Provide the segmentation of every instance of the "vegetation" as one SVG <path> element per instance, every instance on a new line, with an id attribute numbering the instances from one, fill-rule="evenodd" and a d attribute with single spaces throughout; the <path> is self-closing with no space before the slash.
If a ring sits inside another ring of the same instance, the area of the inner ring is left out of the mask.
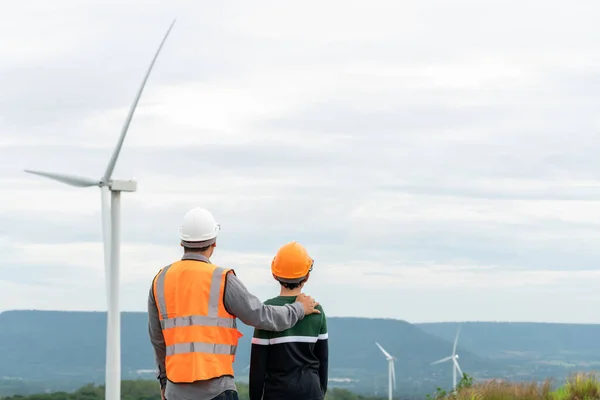
<path id="1" fill-rule="evenodd" d="M 600 400 L 600 382 L 594 374 L 587 374 L 581 373 L 570 376 L 566 381 L 564 385 L 553 391 L 550 379 L 539 383 L 533 382 L 513 383 L 496 380 L 478 383 L 473 383 L 473 379 L 469 375 L 464 374 L 454 393 L 448 393 L 439 387 L 434 395 L 428 395 L 427 399 L 434 400 Z M 58 392 L 28 395 L 29 396 L 16 395 L 0 398 L 2 400 L 104 400 L 104 386 L 88 384 L 73 392 Z M 122 382 L 122 400 L 160 400 L 160 393 L 156 381 L 142 380 L 128 380 Z M 370 397 L 356 394 L 344 389 L 334 388 L 328 391 L 325 400 L 383 400 L 383 397 Z M 238 392 L 240 400 L 249 400 L 247 385 L 238 383 Z"/>
<path id="2" fill-rule="evenodd" d="M 37 394 L 26 396 L 17 395 L 1 398 L 3 400 L 104 400 L 104 387 L 92 384 L 88 384 L 73 392 L 55 392 L 51 393 Z M 160 392 L 156 381 L 140 380 L 122 381 L 122 389 L 121 400 L 161 400 Z M 382 398 L 368 397 L 355 394 L 347 390 L 335 388 L 327 392 L 326 400 L 379 400 Z M 236 384 L 238 388 L 238 393 L 240 400 L 249 400 L 248 391 L 248 387 L 243 384 Z"/>
<path id="3" fill-rule="evenodd" d="M 429 395 L 426 398 L 440 400 L 444 399 L 453 400 L 573 400 L 600 400 L 600 383 L 595 375 L 591 373 L 579 373 L 571 376 L 567 379 L 564 385 L 555 390 L 552 389 L 552 382 L 548 379 L 540 383 L 534 382 L 511 383 L 506 381 L 492 380 L 477 384 L 473 384 L 472 378 L 464 374 L 454 393 L 448 393 L 439 387 L 433 396 Z"/>

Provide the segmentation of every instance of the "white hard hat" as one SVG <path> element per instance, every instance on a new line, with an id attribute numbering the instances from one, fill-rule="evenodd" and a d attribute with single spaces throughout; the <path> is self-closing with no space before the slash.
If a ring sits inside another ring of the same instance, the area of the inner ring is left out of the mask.
<path id="1" fill-rule="evenodd" d="M 217 235 L 220 229 L 220 225 L 216 221 L 212 214 L 207 209 L 197 207 L 187 212 L 184 217 L 182 225 L 180 227 L 180 235 L 181 243 L 184 247 L 195 248 L 202 248 L 210 245 L 216 242 Z"/>

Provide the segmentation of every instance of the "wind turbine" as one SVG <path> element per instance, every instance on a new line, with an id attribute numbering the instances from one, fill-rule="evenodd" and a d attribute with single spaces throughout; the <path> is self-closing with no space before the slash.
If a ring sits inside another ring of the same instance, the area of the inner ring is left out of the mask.
<path id="1" fill-rule="evenodd" d="M 394 363 L 396 358 L 388 353 L 378 342 L 374 342 L 377 346 L 385 356 L 388 363 L 388 400 L 392 400 L 392 384 L 394 391 L 396 388 L 395 370 Z"/>
<path id="2" fill-rule="evenodd" d="M 121 400 L 121 367 L 119 287 L 120 229 L 120 202 L 121 192 L 135 192 L 137 188 L 137 182 L 133 180 L 116 180 L 111 178 L 130 123 L 143 90 L 157 58 L 175 22 L 174 19 L 162 40 L 154 56 L 133 102 L 130 108 L 116 145 L 103 176 L 99 179 L 31 170 L 25 170 L 25 172 L 48 178 L 75 187 L 89 187 L 96 186 L 101 189 L 101 202 L 105 273 L 106 277 L 106 290 L 108 306 L 107 319 L 107 335 L 105 385 L 105 400 Z M 109 191 L 111 195 L 111 205 L 108 204 L 108 195 Z"/>
<path id="3" fill-rule="evenodd" d="M 460 331 L 460 327 L 459 325 L 455 339 L 452 354 L 451 356 L 441 359 L 432 363 L 432 365 L 452 360 L 453 364 L 452 368 L 453 372 L 453 390 L 455 390 L 457 385 L 457 370 L 462 378 L 463 373 L 459 365 L 458 360 L 459 356 L 456 352 L 457 343 Z"/>

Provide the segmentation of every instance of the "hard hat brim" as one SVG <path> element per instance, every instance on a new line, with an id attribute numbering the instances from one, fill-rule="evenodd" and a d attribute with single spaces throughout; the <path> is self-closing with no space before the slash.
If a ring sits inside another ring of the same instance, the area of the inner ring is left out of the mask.
<path id="1" fill-rule="evenodd" d="M 288 283 L 299 283 L 306 279 L 306 276 L 302 276 L 304 277 L 296 278 L 285 278 L 277 277 L 277 280 L 281 282 Z"/>
<path id="2" fill-rule="evenodd" d="M 216 242 L 216 237 L 214 238 L 203 241 L 189 241 L 181 240 L 181 245 L 188 248 L 196 248 L 194 249 L 208 247 Z"/>

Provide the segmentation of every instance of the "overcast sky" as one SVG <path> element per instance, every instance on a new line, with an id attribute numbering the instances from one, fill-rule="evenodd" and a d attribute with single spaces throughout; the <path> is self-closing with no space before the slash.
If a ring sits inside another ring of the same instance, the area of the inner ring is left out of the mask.
<path id="1" fill-rule="evenodd" d="M 179 258 L 178 228 L 185 212 L 198 205 L 210 209 L 223 227 L 213 262 L 234 269 L 249 289 L 263 300 L 279 293 L 270 273 L 270 262 L 280 245 L 294 239 L 305 245 L 316 261 L 306 291 L 321 302 L 328 316 L 394 317 L 411 321 L 483 320 L 599 322 L 600 295 L 600 37 L 598 1 L 487 0 L 336 1 L 178 1 L 118 1 L 42 0 L 4 3 L 0 21 L 0 310 L 22 309 L 106 310 L 99 188 L 76 189 L 24 173 L 24 168 L 102 176 L 133 97 L 164 33 L 174 18 L 178 20 L 155 66 L 130 127 L 114 176 L 139 180 L 138 192 L 122 195 L 122 310 L 145 310 L 149 284 L 159 268 Z"/>

